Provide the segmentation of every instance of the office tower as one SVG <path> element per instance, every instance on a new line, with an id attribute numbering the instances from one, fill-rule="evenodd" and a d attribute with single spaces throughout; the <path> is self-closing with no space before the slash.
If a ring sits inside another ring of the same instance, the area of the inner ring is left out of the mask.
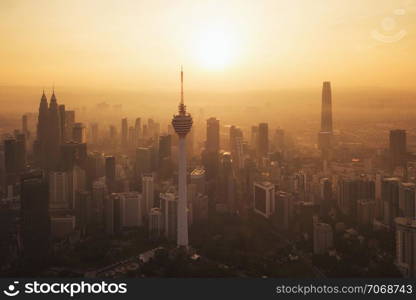
<path id="1" fill-rule="evenodd" d="M 139 227 L 143 225 L 143 217 L 145 214 L 142 208 L 142 202 L 143 200 L 142 195 L 137 192 L 129 192 L 125 193 L 119 193 L 121 204 L 121 227 Z"/>
<path id="2" fill-rule="evenodd" d="M 275 213 L 279 224 L 284 230 L 288 230 L 289 229 L 289 225 L 291 221 L 293 213 L 293 195 L 289 193 L 281 191 L 276 191 L 275 200 Z"/>
<path id="3" fill-rule="evenodd" d="M 65 132 L 63 142 L 69 142 L 73 140 L 73 127 L 75 123 L 75 111 L 71 110 L 66 110 L 65 113 L 65 123 L 64 128 Z"/>
<path id="4" fill-rule="evenodd" d="M 205 184 L 206 186 L 205 177 L 205 170 L 203 167 L 199 166 L 192 171 L 190 175 L 190 183 L 196 185 L 196 192 L 200 194 L 205 194 L 205 188 L 206 190 Z"/>
<path id="5" fill-rule="evenodd" d="M 384 178 L 382 182 L 381 198 L 382 206 L 382 220 L 385 225 L 393 227 L 394 225 L 394 219 L 399 216 L 399 192 L 400 180 L 397 178 Z"/>
<path id="6" fill-rule="evenodd" d="M 163 229 L 163 219 L 162 221 L 163 216 L 160 209 L 156 207 L 155 207 L 150 210 L 149 217 L 149 235 L 150 239 L 157 239 L 162 235 Z"/>
<path id="7" fill-rule="evenodd" d="M 27 154 L 26 147 L 26 135 L 23 133 L 18 133 L 16 136 L 16 144 L 17 148 L 16 157 L 17 166 L 20 171 L 24 169 L 26 164 L 26 158 Z"/>
<path id="8" fill-rule="evenodd" d="M 28 125 L 28 117 L 26 114 L 22 116 L 22 132 L 25 136 L 27 141 L 30 137 L 30 133 Z"/>
<path id="9" fill-rule="evenodd" d="M 178 178 L 178 188 L 179 192 L 178 209 L 178 227 L 177 246 L 189 247 L 188 246 L 187 200 L 187 181 L 186 140 L 186 136 L 191 129 L 193 121 L 191 115 L 186 112 L 186 107 L 184 104 L 183 81 L 183 72 L 181 69 L 181 100 L 179 106 L 179 113 L 175 115 L 172 121 L 172 124 L 179 138 Z M 219 145 L 219 137 L 218 139 L 218 147 Z"/>
<path id="10" fill-rule="evenodd" d="M 4 140 L 4 148 L 5 164 L 5 168 L 6 174 L 11 174 L 16 173 L 18 172 L 17 151 L 17 143 L 16 139 L 12 138 L 9 138 Z"/>
<path id="11" fill-rule="evenodd" d="M 319 149 L 321 150 L 323 158 L 327 161 L 330 157 L 330 151 L 332 147 L 332 137 L 333 133 L 332 116 L 332 98 L 331 85 L 329 81 L 323 82 L 322 94 L 321 117 L 321 129 L 318 136 L 318 141 Z"/>
<path id="12" fill-rule="evenodd" d="M 323 254 L 327 253 L 329 249 L 333 248 L 333 231 L 331 225 L 324 223 L 316 221 L 313 225 L 313 244 L 314 254 Z"/>
<path id="13" fill-rule="evenodd" d="M 58 106 L 59 115 L 61 135 L 61 142 L 64 142 L 66 139 L 65 132 L 66 134 L 66 114 L 65 105 L 62 104 Z"/>
<path id="14" fill-rule="evenodd" d="M 366 199 L 375 200 L 375 185 L 374 181 L 363 178 L 358 179 L 348 178 L 344 178 L 338 181 L 338 207 L 343 214 L 348 215 L 354 218 L 357 216 L 357 201 L 361 199 Z"/>
<path id="15" fill-rule="evenodd" d="M 123 118 L 121 121 L 121 145 L 123 148 L 123 150 L 125 150 L 127 146 L 128 140 L 128 123 L 127 118 Z"/>
<path id="16" fill-rule="evenodd" d="M 172 144 L 171 139 L 171 135 L 161 135 L 159 138 L 159 164 L 166 158 L 171 159 L 171 148 Z"/>
<path id="17" fill-rule="evenodd" d="M 171 135 L 163 135 L 159 137 L 159 145 L 158 160 L 158 164 L 159 174 L 162 179 L 166 179 L 171 177 L 172 175 L 172 166 L 171 149 L 172 145 L 171 140 Z"/>
<path id="18" fill-rule="evenodd" d="M 179 231 L 180 230 L 178 224 L 179 219 L 178 217 L 179 213 L 177 197 L 174 193 L 161 193 L 160 198 L 161 208 L 164 219 L 163 221 L 164 225 L 164 232 L 166 238 L 173 241 L 178 239 Z"/>
<path id="19" fill-rule="evenodd" d="M 253 150 L 256 151 L 258 146 L 258 132 L 259 130 L 258 126 L 253 126 L 252 125 L 250 135 L 251 133 L 250 141 L 250 145 Z"/>
<path id="20" fill-rule="evenodd" d="M 154 198 L 154 179 L 152 174 L 143 174 L 142 177 L 142 191 L 143 201 L 142 210 L 144 214 L 148 214 L 153 207 L 155 207 Z"/>
<path id="21" fill-rule="evenodd" d="M 406 182 L 404 183 L 400 183 L 399 190 L 399 217 L 405 217 L 409 219 L 414 220 L 416 219 L 416 209 L 415 200 L 416 202 L 415 183 Z"/>
<path id="22" fill-rule="evenodd" d="M 414 247 L 416 240 L 416 225 L 415 221 L 403 217 L 395 218 L 396 238 L 396 264 L 399 269 L 404 277 L 416 278 L 416 247 Z"/>
<path id="23" fill-rule="evenodd" d="M 375 214 L 376 204 L 375 200 L 365 199 L 361 199 L 357 201 L 357 223 L 362 226 L 367 227 L 371 227 L 373 224 L 375 218 Z"/>
<path id="24" fill-rule="evenodd" d="M 275 209 L 275 187 L 273 183 L 267 182 L 255 182 L 253 187 L 254 189 L 253 193 L 254 197 L 253 206 L 255 212 L 267 218 L 268 218 L 274 213 Z"/>
<path id="25" fill-rule="evenodd" d="M 21 180 L 21 215 L 20 232 L 21 244 L 23 252 L 23 260 L 26 265 L 38 267 L 45 263 L 48 257 L 50 244 L 50 227 L 49 204 L 49 196 L 48 185 L 44 179 L 41 172 L 25 174 Z"/>
<path id="26" fill-rule="evenodd" d="M 76 123 L 73 125 L 72 132 L 72 141 L 78 143 L 86 143 L 86 139 L 85 126 L 84 127 L 83 123 Z"/>
<path id="27" fill-rule="evenodd" d="M 406 130 L 396 129 L 396 130 L 392 130 L 390 131 L 389 142 L 390 166 L 393 171 L 395 167 L 401 166 L 404 167 L 406 164 L 407 145 Z"/>
<path id="28" fill-rule="evenodd" d="M 135 128 L 132 126 L 131 125 L 128 129 L 128 145 L 131 149 L 132 148 L 136 147 L 136 141 L 137 141 Z"/>
<path id="29" fill-rule="evenodd" d="M 87 209 L 89 209 L 88 220 L 89 229 L 93 232 L 96 232 L 103 228 L 104 222 L 104 208 L 105 200 L 108 195 L 108 190 L 103 177 L 99 179 L 93 182 L 92 189 L 92 193 L 91 202 Z"/>
<path id="30" fill-rule="evenodd" d="M 91 210 L 91 202 L 92 197 L 91 192 L 89 192 L 84 190 L 80 190 L 76 192 L 75 201 L 75 207 L 74 211 L 76 219 L 76 226 L 80 231 L 83 236 L 86 233 L 89 220 L 92 213 Z"/>
<path id="31" fill-rule="evenodd" d="M 243 133 L 241 129 L 231 125 L 230 130 L 230 139 L 229 144 L 230 150 L 232 157 L 233 164 L 236 168 L 241 169 L 244 158 L 243 157 L 242 140 L 243 142 Z"/>
<path id="32" fill-rule="evenodd" d="M 51 219 L 51 236 L 54 238 L 61 239 L 67 237 L 74 232 L 76 224 L 75 217 L 76 216 L 66 215 L 64 216 L 52 216 Z"/>
<path id="33" fill-rule="evenodd" d="M 220 156 L 219 182 L 218 183 L 219 186 L 218 191 L 218 198 L 217 205 L 223 206 L 225 210 L 233 213 L 236 211 L 237 205 L 236 207 L 235 192 L 236 180 L 233 172 L 231 154 L 228 152 L 223 152 Z"/>
<path id="34" fill-rule="evenodd" d="M 220 149 L 220 122 L 214 117 L 212 117 L 207 120 L 207 124 L 206 149 L 209 153 L 218 153 Z"/>
<path id="35" fill-rule="evenodd" d="M 69 209 L 69 187 L 68 185 L 69 181 L 69 177 L 67 172 L 51 172 L 49 175 L 49 200 L 50 198 L 49 204 L 51 210 L 64 210 Z"/>
<path id="36" fill-rule="evenodd" d="M 142 133 L 141 122 L 141 118 L 136 118 L 135 123 L 135 132 L 136 146 L 139 146 L 139 139 L 141 139 Z"/>
<path id="37" fill-rule="evenodd" d="M 48 134 L 49 128 L 49 123 L 48 125 L 49 117 L 48 102 L 44 92 L 43 93 L 40 102 L 39 108 L 37 128 L 37 139 L 35 148 L 36 152 L 37 159 L 39 166 L 45 169 L 47 168 L 48 160 L 48 153 L 47 148 L 48 140 L 49 132 Z"/>
<path id="38" fill-rule="evenodd" d="M 259 158 L 266 157 L 269 151 L 269 145 L 268 128 L 268 124 L 266 123 L 260 123 L 258 126 L 258 139 L 257 137 L 258 142 L 257 151 Z"/>
<path id="39" fill-rule="evenodd" d="M 148 173 L 152 172 L 152 153 L 150 148 L 140 147 L 136 149 L 136 168 L 137 176 L 140 176 L 139 177 L 144 173 Z"/>
<path id="40" fill-rule="evenodd" d="M 61 145 L 60 150 L 61 156 L 60 169 L 63 171 L 71 171 L 76 165 L 81 167 L 85 169 L 87 161 L 87 143 L 68 142 Z"/>
<path id="41" fill-rule="evenodd" d="M 111 195 L 105 198 L 104 201 L 104 208 L 103 206 L 104 212 L 104 227 L 106 234 L 111 235 L 115 233 L 114 223 L 115 213 L 115 207 L 114 202 L 115 204 L 115 199 L 116 197 L 112 193 Z"/>
<path id="42" fill-rule="evenodd" d="M 220 127 L 219 120 L 213 117 L 207 120 L 207 124 L 206 141 L 205 149 L 202 154 L 202 159 L 207 175 L 207 179 L 210 180 L 217 178 L 219 165 L 220 136 Z"/>
<path id="43" fill-rule="evenodd" d="M 58 168 L 60 155 L 61 133 L 62 132 L 61 127 L 60 114 L 56 97 L 53 90 L 49 105 L 48 126 L 47 156 L 48 164 L 50 170 L 55 170 Z"/>
<path id="44" fill-rule="evenodd" d="M 99 140 L 99 128 L 98 123 L 92 123 L 91 126 L 91 143 L 95 145 L 97 145 Z"/>
<path id="45" fill-rule="evenodd" d="M 116 161 L 115 156 L 106 156 L 105 159 L 105 172 L 106 184 L 110 193 L 116 192 L 115 191 L 116 177 Z"/>
<path id="46" fill-rule="evenodd" d="M 320 181 L 320 188 L 319 203 L 321 206 L 321 208 L 326 210 L 335 205 L 332 205 L 332 183 L 330 179 L 328 178 L 321 178 Z"/>
<path id="47" fill-rule="evenodd" d="M 322 96 L 321 117 L 321 131 L 324 132 L 333 132 L 332 117 L 332 99 L 331 88 L 331 84 L 329 81 L 325 81 L 326 82 L 323 82 L 322 92 Z"/>
<path id="48" fill-rule="evenodd" d="M 89 180 L 93 181 L 104 176 L 105 176 L 105 159 L 103 153 L 95 151 L 91 153 L 90 153 L 87 158 L 87 172 Z M 105 182 L 105 178 L 103 178 L 104 183 Z"/>
<path id="49" fill-rule="evenodd" d="M 71 172 L 68 172 L 69 182 L 68 181 L 69 191 L 69 197 L 68 195 L 69 207 L 71 209 L 77 209 L 76 205 L 77 205 L 78 201 L 77 196 L 79 191 L 85 191 L 87 186 L 86 183 L 87 183 L 86 172 L 85 170 L 76 165 L 75 165 Z"/>

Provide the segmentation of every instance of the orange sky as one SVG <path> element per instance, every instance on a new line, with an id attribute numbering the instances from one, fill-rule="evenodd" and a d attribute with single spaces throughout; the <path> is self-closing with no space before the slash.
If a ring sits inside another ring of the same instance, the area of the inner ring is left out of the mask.
<path id="1" fill-rule="evenodd" d="M 368 86 L 392 87 L 402 89 L 413 89 L 416 65 L 416 0 L 291 0 L 228 1 L 168 0 L 139 1 L 133 0 L 55 0 L 1 0 L 0 5 L 0 85 L 51 86 L 54 81 L 57 87 L 73 86 L 103 88 L 126 88 L 134 90 L 177 89 L 179 65 L 184 64 L 187 88 L 197 90 L 219 90 L 270 89 L 320 86 L 323 80 L 330 80 L 340 87 Z"/>

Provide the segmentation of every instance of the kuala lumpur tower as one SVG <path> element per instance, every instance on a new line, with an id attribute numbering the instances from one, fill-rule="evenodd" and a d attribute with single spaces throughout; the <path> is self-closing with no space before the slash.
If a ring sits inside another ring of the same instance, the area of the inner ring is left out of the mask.
<path id="1" fill-rule="evenodd" d="M 183 71 L 181 67 L 181 98 L 179 106 L 179 113 L 173 117 L 172 124 L 179 138 L 178 178 L 179 194 L 177 209 L 177 243 L 178 247 L 188 247 L 188 227 L 187 204 L 187 173 L 186 150 L 186 135 L 190 132 L 193 122 L 190 114 L 186 112 L 186 107 L 184 104 L 183 81 Z"/>

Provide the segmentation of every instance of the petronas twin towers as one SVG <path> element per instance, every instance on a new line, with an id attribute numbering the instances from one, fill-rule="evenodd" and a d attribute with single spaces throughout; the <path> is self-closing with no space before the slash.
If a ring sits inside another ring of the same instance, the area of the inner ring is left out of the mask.
<path id="1" fill-rule="evenodd" d="M 59 165 L 59 157 L 60 145 L 62 141 L 62 137 L 61 118 L 65 118 L 61 114 L 54 91 L 52 92 L 49 104 L 45 93 L 43 92 L 40 103 L 39 109 L 37 133 L 37 139 L 35 145 L 35 153 L 38 163 L 43 169 L 50 170 L 56 170 Z"/>

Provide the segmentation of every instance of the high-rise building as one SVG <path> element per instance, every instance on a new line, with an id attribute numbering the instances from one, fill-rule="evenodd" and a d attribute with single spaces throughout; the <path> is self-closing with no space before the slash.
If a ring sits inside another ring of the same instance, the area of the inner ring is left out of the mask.
<path id="1" fill-rule="evenodd" d="M 393 171 L 395 167 L 400 166 L 404 167 L 406 163 L 407 145 L 406 132 L 407 131 L 399 129 L 395 129 L 397 130 L 391 130 L 390 133 L 389 140 L 390 162 L 390 166 Z"/>
<path id="2" fill-rule="evenodd" d="M 191 129 L 193 123 L 191 115 L 186 112 L 186 107 L 184 103 L 183 82 L 183 72 L 181 69 L 181 100 L 179 106 L 179 113 L 175 115 L 172 121 L 172 124 L 179 138 L 178 178 L 178 188 L 179 192 L 178 207 L 178 216 L 177 245 L 181 247 L 188 247 L 188 224 L 187 201 L 187 161 L 186 150 L 186 136 Z M 212 147 L 219 147 L 219 135 L 218 137 L 218 146 L 213 145 L 217 142 L 212 141 Z"/>
<path id="3" fill-rule="evenodd" d="M 327 159 L 329 158 L 332 145 L 333 124 L 332 123 L 332 100 L 331 83 L 328 81 L 323 82 L 322 93 L 321 118 L 321 129 L 318 136 L 318 144 L 324 158 Z"/>
<path id="4" fill-rule="evenodd" d="M 129 192 L 125 193 L 117 193 L 120 197 L 121 203 L 121 227 L 139 227 L 143 225 L 143 217 L 145 214 L 142 208 L 142 195 L 137 192 Z"/>
<path id="5" fill-rule="evenodd" d="M 212 153 L 218 153 L 220 149 L 220 122 L 216 118 L 212 117 L 207 120 L 207 125 L 206 148 L 207 152 Z"/>
<path id="6" fill-rule="evenodd" d="M 155 207 L 150 210 L 149 217 L 149 235 L 151 239 L 157 239 L 162 235 L 163 229 L 163 222 L 162 218 L 163 218 L 160 208 Z"/>
<path id="7" fill-rule="evenodd" d="M 136 167 L 137 175 L 140 177 L 144 173 L 148 173 L 152 172 L 152 153 L 150 148 L 142 147 L 140 147 L 136 149 Z"/>
<path id="8" fill-rule="evenodd" d="M 49 205 L 51 210 L 65 210 L 69 209 L 69 187 L 68 185 L 69 181 L 69 177 L 67 172 L 51 172 L 49 175 Z"/>
<path id="9" fill-rule="evenodd" d="M 393 228 L 394 224 L 394 219 L 399 216 L 399 194 L 400 178 L 384 178 L 382 182 L 381 191 L 382 213 L 382 219 L 385 224 Z"/>
<path id="10" fill-rule="evenodd" d="M 259 158 L 266 157 L 269 151 L 269 141 L 268 128 L 268 124 L 266 123 L 260 123 L 258 126 L 258 135 L 257 139 L 258 143 L 257 150 Z"/>
<path id="11" fill-rule="evenodd" d="M 178 224 L 179 220 L 178 216 L 179 214 L 177 196 L 173 193 L 161 193 L 159 197 L 160 197 L 161 209 L 164 219 L 163 221 L 164 225 L 164 229 L 165 237 L 170 240 L 178 240 L 179 230 L 180 230 Z M 179 246 L 185 246 L 184 244 Z"/>
<path id="12" fill-rule="evenodd" d="M 414 246 L 416 242 L 416 222 L 407 218 L 401 217 L 395 219 L 396 237 L 396 264 L 399 269 L 405 277 L 416 278 L 416 247 Z"/>
<path id="13" fill-rule="evenodd" d="M 74 168 L 75 164 L 85 169 L 87 160 L 87 143 L 68 142 L 61 145 L 60 150 L 61 156 L 60 169 L 64 171 L 70 171 Z"/>
<path id="14" fill-rule="evenodd" d="M 48 126 L 47 156 L 49 170 L 57 170 L 59 166 L 60 150 L 60 146 L 62 139 L 61 133 L 62 133 L 61 127 L 60 114 L 58 105 L 56 97 L 54 91 L 53 92 L 50 101 L 49 105 Z"/>
<path id="15" fill-rule="evenodd" d="M 37 128 L 37 138 L 36 145 L 34 148 L 36 153 L 37 161 L 40 167 L 46 170 L 48 163 L 48 155 L 47 148 L 49 132 L 49 117 L 48 102 L 45 93 L 43 92 L 40 102 L 39 108 Z"/>
<path id="16" fill-rule="evenodd" d="M 121 145 L 125 151 L 126 146 L 127 148 L 128 140 L 128 122 L 127 118 L 123 118 L 121 121 Z"/>
<path id="17" fill-rule="evenodd" d="M 408 218 L 412 220 L 416 220 L 416 204 L 415 206 L 416 196 L 415 185 L 414 183 L 406 182 L 401 182 L 399 188 L 399 211 L 398 216 L 400 217 L 404 217 Z"/>
<path id="18" fill-rule="evenodd" d="M 253 206 L 255 212 L 267 218 L 268 218 L 274 213 L 275 209 L 275 187 L 273 183 L 267 182 L 254 182 L 254 189 L 253 193 L 254 197 Z"/>
<path id="19" fill-rule="evenodd" d="M 323 254 L 333 247 L 333 231 L 331 225 L 324 223 L 319 222 L 315 221 L 313 227 L 314 225 L 313 232 L 313 244 L 314 254 Z"/>
<path id="20" fill-rule="evenodd" d="M 86 138 L 85 125 L 84 127 L 83 123 L 75 123 L 72 128 L 72 141 L 76 142 L 77 143 L 86 143 Z"/>
<path id="21" fill-rule="evenodd" d="M 25 174 L 21 180 L 21 218 L 20 233 L 23 251 L 23 259 L 26 265 L 37 267 L 45 263 L 49 253 L 50 241 L 50 233 L 49 198 L 48 185 L 40 171 L 35 173 Z"/>
<path id="22" fill-rule="evenodd" d="M 375 217 L 375 212 L 376 204 L 375 200 L 369 199 L 361 199 L 357 201 L 357 223 L 362 226 L 368 227 L 372 227 Z"/>
<path id="23" fill-rule="evenodd" d="M 65 105 L 62 104 L 58 106 L 59 116 L 60 123 L 61 137 L 61 142 L 64 142 L 66 139 L 66 135 L 65 137 L 66 132 L 65 128 L 66 124 L 66 114 Z"/>
<path id="24" fill-rule="evenodd" d="M 106 156 L 105 159 L 105 173 L 106 183 L 110 193 L 114 192 L 116 179 L 116 161 L 115 156 Z"/>
<path id="25" fill-rule="evenodd" d="M 136 146 L 139 146 L 139 140 L 141 139 L 142 133 L 141 122 L 141 118 L 136 118 L 135 123 L 135 130 Z"/>
<path id="26" fill-rule="evenodd" d="M 65 113 L 65 129 L 64 142 L 69 142 L 73 141 L 73 127 L 75 123 L 75 111 L 71 110 L 66 110 Z"/>
<path id="27" fill-rule="evenodd" d="M 142 186 L 143 206 L 142 204 L 144 214 L 149 214 L 151 209 L 155 207 L 154 198 L 154 179 L 152 174 L 143 174 L 142 177 Z"/>

